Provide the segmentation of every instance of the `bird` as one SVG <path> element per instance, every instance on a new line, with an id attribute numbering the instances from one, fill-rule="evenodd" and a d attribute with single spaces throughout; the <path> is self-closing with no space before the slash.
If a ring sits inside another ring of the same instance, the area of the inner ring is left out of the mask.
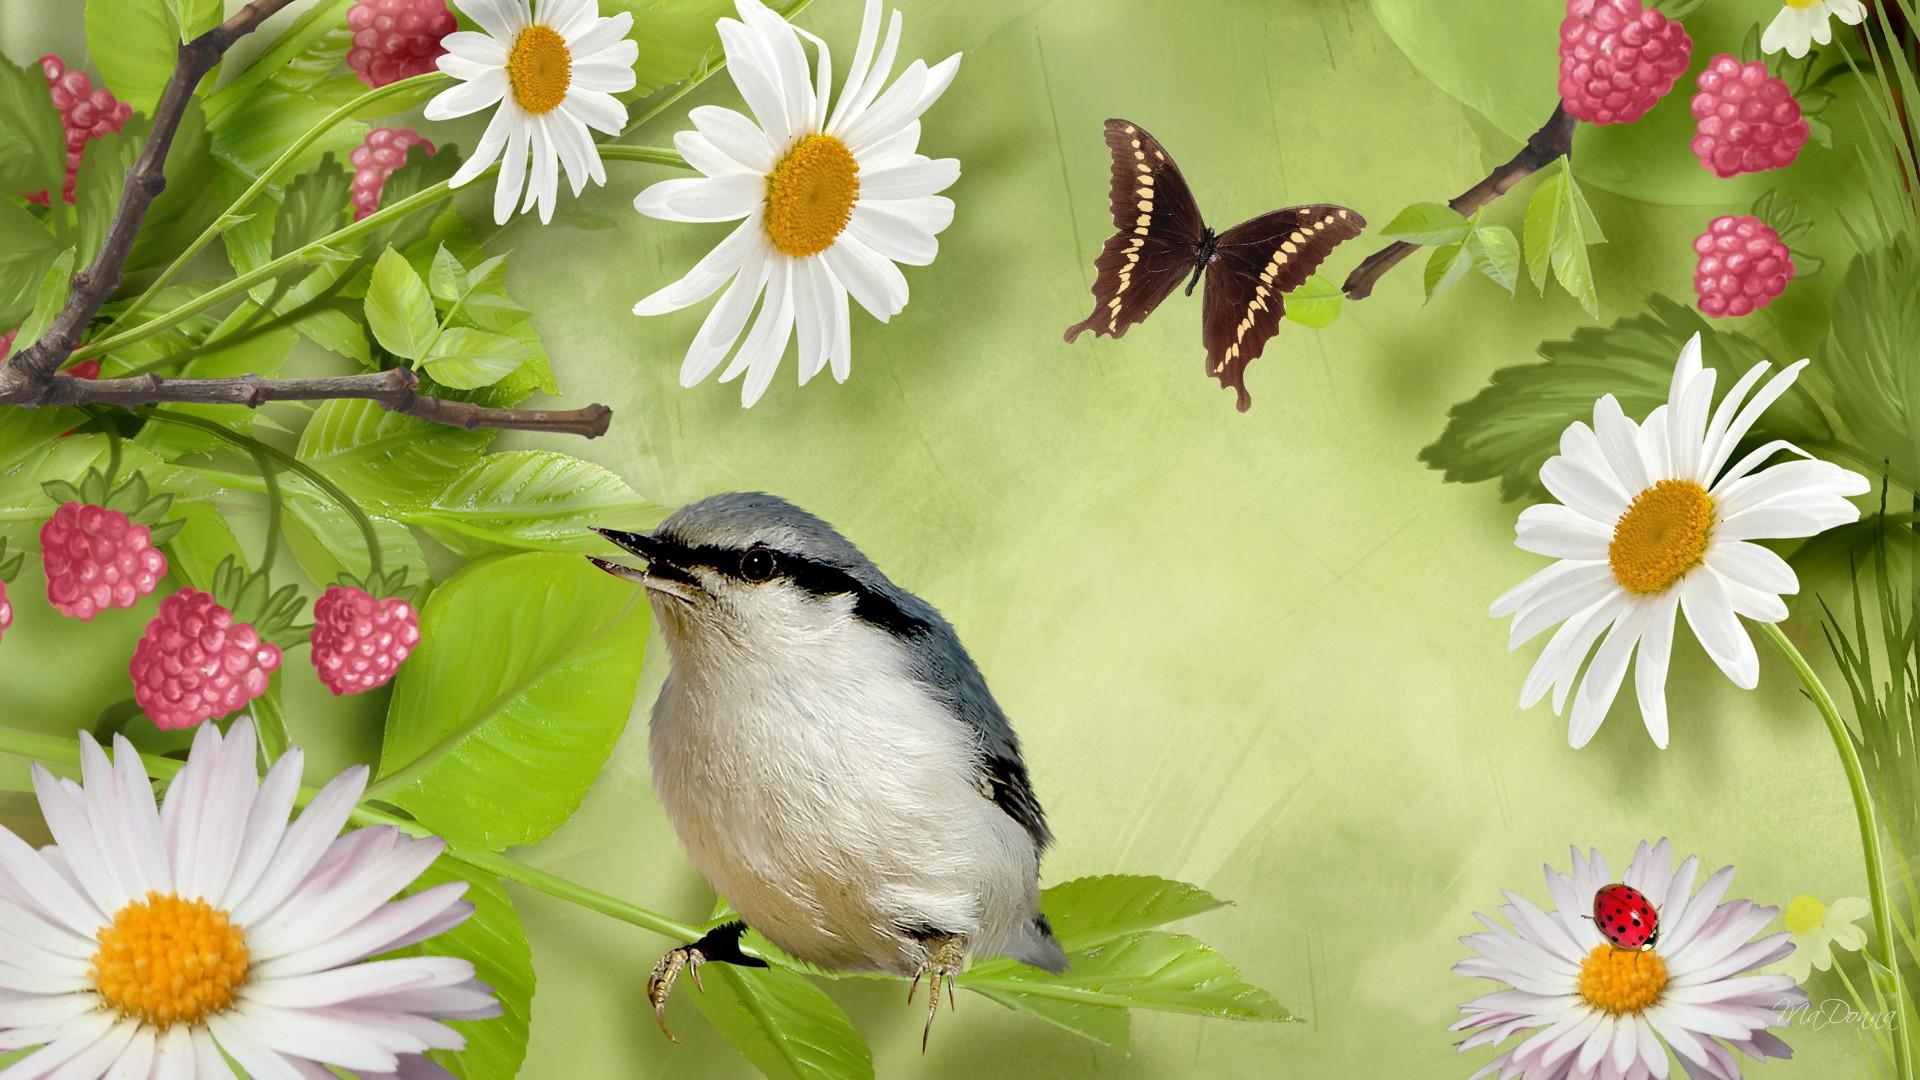
<path id="1" fill-rule="evenodd" d="M 1053 838 L 1012 725 L 951 625 L 930 603 L 897 585 L 831 525 L 781 498 L 763 493 L 728 493 L 689 503 L 648 533 L 595 530 L 645 565 L 639 568 L 591 555 L 594 566 L 645 588 L 672 662 L 650 718 L 649 751 L 653 787 L 691 860 L 739 917 L 665 953 L 649 977 L 648 998 L 668 1039 L 665 1005 L 680 974 L 708 962 L 766 966 L 740 943 L 749 926 L 787 955 L 821 969 L 911 977 L 909 1003 L 923 978 L 930 986 L 923 1052 L 944 990 L 953 1006 L 953 979 L 973 960 L 1002 956 L 1057 974 L 1068 959 L 1040 907 L 1039 864 Z"/>

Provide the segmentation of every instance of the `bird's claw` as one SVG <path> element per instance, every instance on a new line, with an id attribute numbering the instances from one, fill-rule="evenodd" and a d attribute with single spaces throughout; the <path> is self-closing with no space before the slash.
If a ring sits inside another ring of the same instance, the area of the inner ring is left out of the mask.
<path id="1" fill-rule="evenodd" d="M 909 987 L 908 1002 L 912 1002 L 922 977 L 927 977 L 929 982 L 928 1015 L 923 1031 L 922 1050 L 924 1055 L 928 1047 L 931 1029 L 938 1012 L 941 997 L 943 982 L 950 1010 L 957 1009 L 953 981 L 964 967 L 966 942 L 964 938 L 950 937 L 941 941 L 930 950 L 926 961 L 918 968 Z"/>
<path id="2" fill-rule="evenodd" d="M 683 971 L 691 975 L 697 990 L 704 993 L 699 974 L 700 967 L 707 959 L 697 944 L 677 947 L 666 953 L 655 966 L 649 978 L 647 989 L 647 998 L 653 1007 L 658 1025 L 669 1041 L 678 1044 L 678 1039 L 671 1031 L 665 1019 L 666 1002 Z"/>

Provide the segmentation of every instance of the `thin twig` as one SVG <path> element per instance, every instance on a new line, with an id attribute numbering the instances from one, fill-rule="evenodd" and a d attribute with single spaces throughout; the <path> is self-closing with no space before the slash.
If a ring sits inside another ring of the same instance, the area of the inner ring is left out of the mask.
<path id="1" fill-rule="evenodd" d="M 612 410 L 598 403 L 578 410 L 502 409 L 420 395 L 418 377 L 401 368 L 367 375 L 269 381 L 252 375 L 223 379 L 173 379 L 152 375 L 90 382 L 56 374 L 60 366 L 74 351 L 84 331 L 121 282 L 123 268 L 146 215 L 166 185 L 164 164 L 193 92 L 231 46 L 293 0 L 253 0 L 226 21 L 180 47 L 176 67 L 159 100 L 148 139 L 125 179 L 121 199 L 94 262 L 72 278 L 68 297 L 44 334 L 0 365 L 0 404 L 28 407 L 212 403 L 256 407 L 273 400 L 369 399 L 384 408 L 434 423 L 468 429 L 495 428 L 572 434 L 592 438 L 606 433 Z M 334 234 L 338 236 L 374 226 L 376 214 Z M 278 273 L 286 257 L 260 269 Z M 255 195 L 268 179 L 262 176 L 246 194 Z M 444 197 L 444 183 L 428 200 Z M 228 286 L 243 288 L 244 275 Z M 399 215 L 399 204 L 387 210 Z"/>
<path id="2" fill-rule="evenodd" d="M 1449 202 L 1449 206 L 1464 216 L 1470 216 L 1477 210 L 1498 198 L 1524 179 L 1570 152 L 1577 121 L 1558 104 L 1549 120 L 1532 135 L 1518 154 L 1464 193 Z M 1369 296 L 1379 278 L 1420 246 L 1405 242 L 1396 242 L 1369 256 L 1346 279 L 1341 289 L 1350 300 L 1361 300 Z"/>
<path id="3" fill-rule="evenodd" d="M 160 403 L 228 404 L 256 408 L 273 401 L 346 399 L 367 399 L 388 410 L 438 424 L 467 429 L 509 429 L 595 437 L 605 434 L 613 411 L 601 403 L 573 410 L 503 409 L 420 395 L 418 377 L 402 367 L 369 374 L 271 380 L 252 375 L 230 378 L 176 379 L 150 374 L 131 378 L 87 380 L 62 375 L 51 378 L 35 404 L 43 406 L 111 405 L 123 408 Z"/>

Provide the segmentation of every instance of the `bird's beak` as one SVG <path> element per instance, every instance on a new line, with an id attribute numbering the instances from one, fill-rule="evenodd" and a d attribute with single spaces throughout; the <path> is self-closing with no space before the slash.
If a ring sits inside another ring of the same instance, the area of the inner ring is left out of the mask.
<path id="1" fill-rule="evenodd" d="M 614 576 L 639 584 L 648 589 L 688 602 L 692 601 L 700 590 L 699 581 L 673 558 L 675 544 L 649 535 L 595 527 L 595 531 L 626 551 L 647 561 L 647 567 L 639 569 L 589 555 L 588 560 L 598 568 Z"/>

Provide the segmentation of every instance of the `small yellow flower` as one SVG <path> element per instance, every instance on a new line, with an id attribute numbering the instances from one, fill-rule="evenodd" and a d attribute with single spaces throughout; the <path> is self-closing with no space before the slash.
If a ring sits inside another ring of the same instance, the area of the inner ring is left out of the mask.
<path id="1" fill-rule="evenodd" d="M 1856 924 L 1870 913 L 1869 901 L 1856 897 L 1842 897 L 1826 905 L 1812 896 L 1800 895 L 1789 904 L 1784 915 L 1785 925 L 1795 945 L 1795 951 L 1771 969 L 1792 976 L 1797 983 L 1804 983 L 1814 967 L 1824 972 L 1832 967 L 1834 947 L 1848 951 L 1858 951 L 1864 947 L 1867 937 L 1865 929 Z"/>

